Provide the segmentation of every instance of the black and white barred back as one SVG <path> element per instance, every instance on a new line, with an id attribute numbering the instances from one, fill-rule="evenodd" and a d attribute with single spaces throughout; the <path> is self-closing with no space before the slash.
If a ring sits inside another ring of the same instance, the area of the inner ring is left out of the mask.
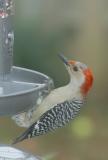
<path id="1" fill-rule="evenodd" d="M 56 105 L 43 114 L 37 122 L 36 122 L 27 130 L 20 136 L 14 141 L 14 144 L 18 142 L 28 138 L 33 138 L 31 137 L 42 135 L 47 133 L 47 132 L 56 130 L 56 129 L 64 126 L 78 114 L 78 112 L 83 104 L 84 102 L 81 100 L 77 100 L 75 99 L 71 101 L 66 101 L 62 103 Z"/>

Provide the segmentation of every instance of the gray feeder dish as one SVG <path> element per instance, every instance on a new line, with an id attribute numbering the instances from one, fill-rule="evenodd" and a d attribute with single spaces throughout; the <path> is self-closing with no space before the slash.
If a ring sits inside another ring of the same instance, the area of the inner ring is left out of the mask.
<path id="1" fill-rule="evenodd" d="M 9 75 L 3 77 L 0 77 L 0 115 L 15 115 L 19 113 L 23 112 L 34 106 L 40 95 L 45 94 L 47 95 L 53 87 L 53 81 L 47 76 L 39 72 L 23 68 L 13 66 Z"/>
<path id="2" fill-rule="evenodd" d="M 14 35 L 13 25 L 14 7 L 14 0 L 0 0 L 0 116 L 11 115 L 15 115 L 19 113 L 23 112 L 27 110 L 35 105 L 40 95 L 44 96 L 48 94 L 52 88 L 53 84 L 52 80 L 47 76 L 41 73 L 27 69 L 17 67 L 13 67 L 13 55 Z"/>
<path id="3" fill-rule="evenodd" d="M 0 160 L 42 160 L 40 157 L 31 155 L 32 154 L 27 153 L 13 147 L 5 145 L 0 145 Z"/>

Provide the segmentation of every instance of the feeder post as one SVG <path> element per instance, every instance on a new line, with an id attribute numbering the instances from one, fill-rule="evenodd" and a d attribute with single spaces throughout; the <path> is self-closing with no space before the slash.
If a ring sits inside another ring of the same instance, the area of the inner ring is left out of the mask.
<path id="1" fill-rule="evenodd" d="M 12 67 L 13 59 L 13 48 L 14 40 L 13 25 L 12 21 L 14 13 L 14 9 L 13 0 L 0 0 L 0 80 L 2 80 L 6 79 L 7 75 L 9 75 L 10 72 Z"/>

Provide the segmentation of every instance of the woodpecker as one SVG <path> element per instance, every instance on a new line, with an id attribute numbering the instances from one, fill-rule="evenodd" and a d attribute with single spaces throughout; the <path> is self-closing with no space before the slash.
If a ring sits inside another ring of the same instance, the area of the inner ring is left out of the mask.
<path id="1" fill-rule="evenodd" d="M 22 135 L 15 139 L 16 140 L 12 143 L 15 144 L 24 140 L 24 139 L 31 138 L 37 136 L 43 135 L 51 131 L 53 131 L 57 129 L 58 128 L 65 126 L 70 120 L 74 119 L 79 112 L 80 109 L 83 105 L 85 101 L 85 98 L 88 92 L 92 86 L 93 82 L 93 75 L 91 69 L 86 66 L 86 65 L 82 63 L 77 61 L 69 60 L 62 54 L 59 55 L 59 56 L 63 62 L 64 63 L 69 75 L 70 79 L 69 83 L 65 86 L 52 90 L 50 93 L 42 102 L 38 107 L 34 114 L 35 114 L 35 121 Z"/>

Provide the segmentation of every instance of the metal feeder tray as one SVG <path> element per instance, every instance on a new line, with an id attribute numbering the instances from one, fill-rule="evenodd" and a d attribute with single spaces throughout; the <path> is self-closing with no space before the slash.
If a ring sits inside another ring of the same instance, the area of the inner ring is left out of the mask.
<path id="1" fill-rule="evenodd" d="M 51 89 L 53 84 L 53 83 L 51 79 L 47 76 L 41 73 L 27 69 L 13 66 L 13 55 L 14 35 L 13 25 L 14 7 L 14 0 L 0 0 L 0 116 L 3 115 L 15 115 L 22 112 L 26 111 L 30 108 L 31 108 L 35 105 L 37 100 L 42 93 L 47 91 L 46 96 Z"/>
<path id="2" fill-rule="evenodd" d="M 27 69 L 18 67 L 13 67 L 12 70 L 8 76 L 9 81 L 6 81 L 6 78 L 4 81 L 0 81 L 0 115 L 14 115 L 25 111 L 31 107 L 32 107 L 35 105 L 38 98 L 41 94 L 43 92 L 50 92 L 53 86 L 53 81 L 47 76 L 41 73 Z"/>
<path id="3" fill-rule="evenodd" d="M 40 157 L 36 156 L 34 156 L 26 152 L 24 152 L 20 150 L 10 146 L 6 145 L 0 145 L 0 160 L 42 160 Z"/>

